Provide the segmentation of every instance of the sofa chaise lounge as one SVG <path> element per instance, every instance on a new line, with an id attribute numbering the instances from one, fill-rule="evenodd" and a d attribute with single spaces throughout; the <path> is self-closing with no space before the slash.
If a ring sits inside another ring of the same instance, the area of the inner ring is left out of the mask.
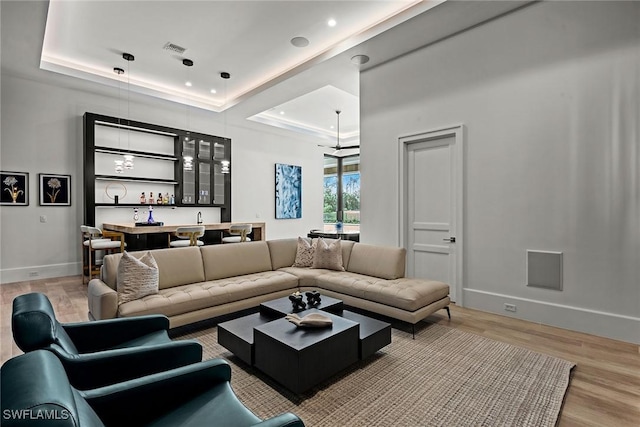
<path id="1" fill-rule="evenodd" d="M 449 310 L 449 286 L 443 282 L 404 277 L 406 251 L 402 248 L 372 245 L 347 241 L 341 241 L 343 271 L 313 268 L 292 267 L 296 258 L 297 238 L 221 245 L 151 250 L 159 271 L 159 292 L 120 304 L 116 290 L 118 266 L 122 253 L 104 256 L 100 278 L 92 279 L 88 286 L 89 317 L 94 320 L 152 314 L 162 314 L 168 317 L 172 328 L 256 307 L 262 302 L 289 295 L 296 291 L 318 290 L 322 294 L 343 300 L 347 305 L 397 319 L 414 325 L 439 309 Z M 148 251 L 130 253 L 138 258 Z"/>

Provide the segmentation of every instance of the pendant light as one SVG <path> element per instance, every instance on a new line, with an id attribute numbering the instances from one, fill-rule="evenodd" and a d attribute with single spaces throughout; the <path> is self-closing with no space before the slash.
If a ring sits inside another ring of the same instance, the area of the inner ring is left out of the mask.
<path id="1" fill-rule="evenodd" d="M 120 110 L 121 92 L 120 78 L 118 76 L 118 137 L 118 148 L 121 148 L 120 142 L 121 130 L 121 114 Z M 120 174 L 124 173 L 124 161 L 119 159 L 114 160 L 114 165 L 115 173 Z M 113 71 L 120 76 L 125 72 L 124 69 L 118 67 L 114 67 Z"/>
<path id="2" fill-rule="evenodd" d="M 129 53 L 123 53 L 123 57 L 127 62 L 127 121 L 130 126 L 130 63 L 135 60 L 134 56 Z M 134 156 L 130 154 L 125 154 L 123 163 L 124 169 L 131 170 L 134 168 Z M 127 150 L 130 146 L 130 128 L 127 131 Z"/>

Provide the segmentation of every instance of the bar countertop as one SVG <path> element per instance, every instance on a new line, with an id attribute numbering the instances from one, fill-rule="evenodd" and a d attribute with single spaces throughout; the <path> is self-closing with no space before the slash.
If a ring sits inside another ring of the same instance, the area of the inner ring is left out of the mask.
<path id="1" fill-rule="evenodd" d="M 175 231 L 177 227 L 188 226 L 201 225 L 205 227 L 205 230 L 228 230 L 231 225 L 235 223 L 217 223 L 187 224 L 167 224 L 160 226 L 136 226 L 135 223 L 103 223 L 102 226 L 104 230 L 116 231 L 129 234 L 140 234 L 163 233 L 170 233 Z M 266 224 L 263 222 L 245 222 L 252 225 L 252 229 L 260 234 L 260 238 L 255 240 L 262 240 L 266 234 Z"/>

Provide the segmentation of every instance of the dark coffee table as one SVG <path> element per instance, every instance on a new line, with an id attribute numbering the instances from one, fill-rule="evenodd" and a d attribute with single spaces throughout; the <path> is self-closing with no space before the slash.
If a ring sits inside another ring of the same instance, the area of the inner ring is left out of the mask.
<path id="1" fill-rule="evenodd" d="M 320 311 L 332 319 L 333 325 L 329 328 L 298 328 L 283 317 L 292 312 L 292 306 L 287 297 L 281 298 L 261 304 L 259 312 L 218 324 L 218 342 L 246 363 L 255 367 L 290 390 L 298 394 L 303 392 L 343 370 L 360 359 L 368 357 L 391 342 L 391 324 L 343 309 L 342 301 L 322 295 L 322 303 L 317 307 L 298 312 L 301 317 L 307 314 Z"/>

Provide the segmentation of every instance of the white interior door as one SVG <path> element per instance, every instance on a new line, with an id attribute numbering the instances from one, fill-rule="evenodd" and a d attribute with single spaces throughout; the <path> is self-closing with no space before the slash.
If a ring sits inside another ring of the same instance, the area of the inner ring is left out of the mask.
<path id="1" fill-rule="evenodd" d="M 451 300 L 461 305 L 462 255 L 462 230 L 461 211 L 462 195 L 461 162 L 462 128 L 458 127 L 401 138 L 403 166 L 403 217 L 401 234 L 404 238 L 403 246 L 407 249 L 407 276 L 442 281 L 449 284 Z"/>

